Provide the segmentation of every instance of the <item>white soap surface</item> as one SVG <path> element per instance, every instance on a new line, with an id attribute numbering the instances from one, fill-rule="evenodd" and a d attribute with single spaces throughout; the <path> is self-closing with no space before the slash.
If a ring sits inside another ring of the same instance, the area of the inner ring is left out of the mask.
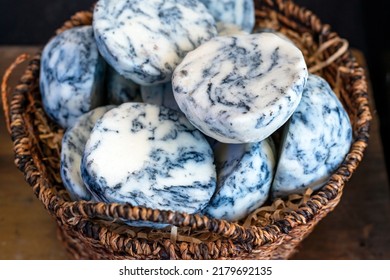
<path id="1" fill-rule="evenodd" d="M 216 184 L 216 173 L 213 161 L 213 153 L 208 143 L 202 134 L 192 126 L 180 112 L 164 107 L 142 103 L 125 103 L 107 112 L 96 124 L 86 145 L 82 161 L 82 176 L 91 192 L 103 201 L 129 203 L 134 206 L 143 206 L 157 209 L 179 211 L 190 213 L 201 211 L 210 199 L 215 190 Z"/>
<path id="2" fill-rule="evenodd" d="M 173 76 L 172 83 L 175 98 L 181 110 L 194 125 L 205 134 L 221 142 L 228 143 L 241 143 L 260 142 L 269 136 L 284 124 L 298 106 L 308 74 L 306 65 L 302 52 L 291 43 L 272 33 L 262 33 L 257 34 L 230 36 L 222 36 L 216 37 L 189 53 L 175 70 Z"/>

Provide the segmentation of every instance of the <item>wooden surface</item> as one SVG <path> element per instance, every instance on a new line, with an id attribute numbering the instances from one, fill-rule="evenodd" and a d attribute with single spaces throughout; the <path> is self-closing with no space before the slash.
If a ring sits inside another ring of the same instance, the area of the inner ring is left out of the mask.
<path id="1" fill-rule="evenodd" d="M 301 243 L 293 259 L 390 259 L 390 204 L 389 185 L 385 169 L 382 146 L 380 139 L 376 111 L 372 110 L 374 117 L 370 134 L 370 142 L 362 162 L 346 186 L 341 201 L 334 211 L 321 221 L 307 239 Z M 3 113 L 1 110 L 0 123 L 0 259 L 41 259 L 46 260 L 70 259 L 56 236 L 56 229 L 54 220 L 50 217 L 23 178 L 22 173 L 17 170 L 13 162 L 12 144 L 8 133 L 5 128 Z M 2 76 L 7 66 L 21 53 L 36 53 L 38 47 L 0 47 L 0 75 Z M 25 65 L 21 65 L 12 80 L 12 84 L 16 83 Z M 359 60 L 364 64 L 364 58 L 360 52 L 354 51 Z"/>

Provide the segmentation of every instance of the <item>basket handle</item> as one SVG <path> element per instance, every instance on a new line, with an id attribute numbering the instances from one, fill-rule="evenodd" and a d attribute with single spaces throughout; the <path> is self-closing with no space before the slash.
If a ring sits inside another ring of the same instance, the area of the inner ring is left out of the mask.
<path id="1" fill-rule="evenodd" d="M 6 125 L 6 127 L 9 133 L 11 133 L 10 122 L 10 114 L 9 105 L 8 90 L 9 92 L 8 82 L 11 75 L 17 66 L 26 61 L 30 56 L 30 55 L 26 53 L 22 53 L 24 54 L 19 55 L 6 70 L 3 76 L 1 86 L 1 95 Z"/>
<path id="2" fill-rule="evenodd" d="M 324 61 L 319 62 L 319 63 L 312 66 L 308 69 L 310 73 L 315 73 L 321 70 L 331 64 L 346 53 L 347 52 L 349 48 L 349 44 L 347 40 L 337 37 L 334 38 L 330 40 L 323 43 L 313 55 L 313 56 L 309 58 L 309 63 L 315 60 L 320 54 L 324 52 L 329 48 L 333 46 L 337 46 L 338 44 L 342 44 L 341 45 L 337 50 L 336 52 L 335 52 Z"/>

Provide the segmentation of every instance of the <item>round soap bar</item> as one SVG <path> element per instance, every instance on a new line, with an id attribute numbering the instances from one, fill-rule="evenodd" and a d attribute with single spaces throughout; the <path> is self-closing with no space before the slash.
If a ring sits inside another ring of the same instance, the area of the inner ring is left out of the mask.
<path id="1" fill-rule="evenodd" d="M 95 41 L 91 25 L 69 29 L 52 38 L 44 47 L 41 58 L 40 81 L 40 88 L 43 104 L 45 111 L 53 120 L 64 128 L 66 128 L 73 125 L 78 117 L 96 107 L 103 105 L 104 99 L 103 84 L 104 82 L 105 62 L 99 54 Z"/>
<path id="2" fill-rule="evenodd" d="M 243 30 L 249 33 L 251 33 L 255 25 L 255 9 L 253 0 L 200 0 L 208 9 L 209 11 L 214 17 L 216 21 L 222 22 L 230 24 L 234 24 L 238 26 Z"/>
<path id="3" fill-rule="evenodd" d="M 332 174 L 343 161 L 350 148 L 352 140 L 352 129 L 349 117 L 344 108 L 330 87 L 326 80 L 316 75 L 309 75 L 308 81 L 303 93 L 302 99 L 298 107 L 284 128 L 281 144 L 281 149 L 274 180 L 272 186 L 272 197 L 281 197 L 286 196 L 292 193 L 302 193 L 308 188 L 316 190 L 323 186 Z"/>
<path id="4" fill-rule="evenodd" d="M 62 139 L 61 157 L 60 166 L 60 173 L 65 187 L 73 200 L 92 200 L 92 195 L 86 187 L 81 176 L 80 169 L 81 159 L 85 145 L 96 122 L 106 112 L 115 106 L 105 106 L 96 108 L 87 113 L 81 115 L 73 126 L 67 129 Z"/>
<path id="5" fill-rule="evenodd" d="M 121 105 L 122 103 L 131 102 L 141 102 L 142 100 L 140 90 L 140 86 L 131 80 L 125 78 L 118 73 L 111 67 L 109 66 L 107 70 L 106 84 L 107 90 L 107 100 L 109 104 L 117 105 Z"/>
<path id="6" fill-rule="evenodd" d="M 259 142 L 268 137 L 286 122 L 298 105 L 307 79 L 307 67 L 301 52 L 296 46 L 272 33 L 260 33 L 257 34 L 215 37 L 188 54 L 179 66 L 175 69 L 172 82 L 175 98 L 181 110 L 193 124 L 205 134 L 223 143 L 240 143 Z"/>
<path id="7" fill-rule="evenodd" d="M 170 81 L 173 70 L 187 53 L 216 35 L 217 33 L 214 19 L 202 3 L 192 0 L 99 0 L 95 5 L 93 21 L 93 26 L 98 47 L 102 55 L 115 70 L 126 78 L 142 85 L 150 85 Z"/>
<path id="8" fill-rule="evenodd" d="M 210 199 L 215 190 L 216 184 L 216 175 L 212 150 L 203 135 L 188 122 L 183 114 L 169 108 L 143 103 L 125 103 L 106 113 L 96 124 L 86 145 L 82 161 L 82 178 L 91 192 L 105 202 L 114 202 L 129 203 L 134 206 L 141 206 L 159 209 L 194 213 L 202 210 Z"/>
<path id="9" fill-rule="evenodd" d="M 269 195 L 269 190 L 273 179 L 275 163 L 275 147 L 270 137 L 260 142 L 245 144 L 231 144 L 217 143 L 214 147 L 214 152 L 216 161 L 217 177 L 217 189 L 210 202 L 203 212 L 210 217 L 220 219 L 225 219 L 229 221 L 237 221 L 245 217 L 253 211 L 265 203 Z"/>

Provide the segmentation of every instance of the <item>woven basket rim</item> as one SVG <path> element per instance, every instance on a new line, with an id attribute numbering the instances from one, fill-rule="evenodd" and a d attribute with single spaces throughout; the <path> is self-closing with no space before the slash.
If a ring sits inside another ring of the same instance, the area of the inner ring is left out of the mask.
<path id="1" fill-rule="evenodd" d="M 215 234 L 231 242 L 244 243 L 249 247 L 257 247 L 274 242 L 279 239 L 281 235 L 287 234 L 298 226 L 306 224 L 330 204 L 337 204 L 341 196 L 345 184 L 350 178 L 362 159 L 368 141 L 371 116 L 369 105 L 364 69 L 357 63 L 349 50 L 344 56 L 338 59 L 343 73 L 352 82 L 350 94 L 355 98 L 358 105 L 355 124 L 353 128 L 354 138 L 351 148 L 345 160 L 329 179 L 328 183 L 317 192 L 310 196 L 306 203 L 296 210 L 291 210 L 284 218 L 273 223 L 262 227 L 256 226 L 244 227 L 236 222 L 228 222 L 224 220 L 208 218 L 199 214 L 191 214 L 140 207 L 133 207 L 127 204 L 80 201 L 67 201 L 57 193 L 53 191 L 53 185 L 41 172 L 44 168 L 39 158 L 34 157 L 37 148 L 31 136 L 31 129 L 25 116 L 26 109 L 30 102 L 36 106 L 40 106 L 39 101 L 28 100 L 28 93 L 34 90 L 35 83 L 39 76 L 40 51 L 31 60 L 20 81 L 12 93 L 10 116 L 11 136 L 14 144 L 15 162 L 36 195 L 46 208 L 62 225 L 66 224 L 76 229 L 80 225 L 80 221 L 91 223 L 91 227 L 96 226 L 95 221 L 101 219 L 114 222 L 121 220 L 137 220 L 161 223 L 167 223 L 177 227 L 189 227 L 195 230 L 205 230 Z M 290 0 L 265 0 L 262 4 L 276 11 L 280 17 L 278 20 L 283 21 L 285 17 L 299 21 L 306 22 L 307 28 L 320 35 L 321 39 L 329 40 L 333 38 L 340 38 L 331 29 L 329 25 L 323 25 L 317 16 L 307 9 L 300 7 Z M 59 33 L 68 28 L 75 26 L 88 24 L 92 17 L 92 11 L 82 11 L 77 13 L 56 32 Z M 32 149 L 28 152 L 22 147 L 27 141 Z M 340 48 L 336 44 L 335 49 Z M 103 225 L 98 225 L 103 229 Z"/>

